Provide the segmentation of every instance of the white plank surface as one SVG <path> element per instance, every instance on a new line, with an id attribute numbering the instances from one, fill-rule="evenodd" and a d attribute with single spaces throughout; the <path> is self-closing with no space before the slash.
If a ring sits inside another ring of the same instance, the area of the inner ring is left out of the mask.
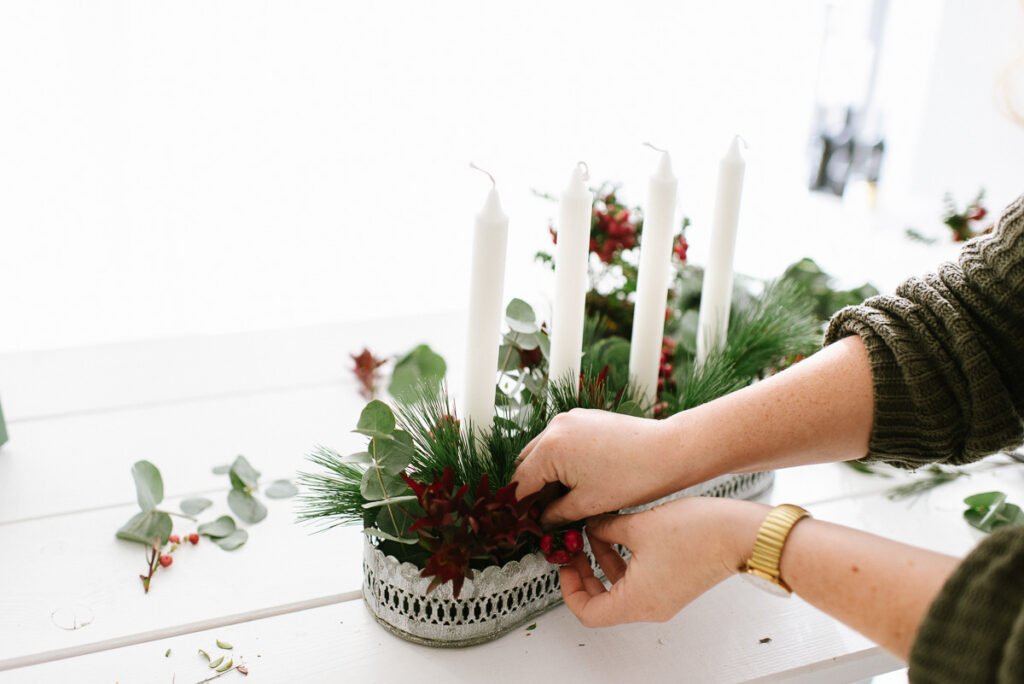
<path id="1" fill-rule="evenodd" d="M 566 682 L 738 682 L 756 677 L 804 674 L 822 662 L 843 666 L 858 678 L 897 667 L 899 663 L 856 634 L 798 599 L 775 599 L 734 578 L 707 593 L 668 623 L 627 625 L 597 630 L 583 628 L 563 605 L 537 619 L 534 631 L 521 628 L 490 644 L 459 650 L 432 649 L 407 643 L 382 630 L 358 600 L 94 654 L 0 674 L 0 683 L 79 681 L 84 682 L 195 682 L 209 675 L 196 650 L 211 648 L 218 637 L 235 645 L 234 653 L 250 665 L 247 680 L 235 675 L 220 681 L 273 682 L 394 682 L 398 681 L 509 682 L 561 681 Z M 817 681 L 837 681 L 824 675 Z"/>
<path id="2" fill-rule="evenodd" d="M 438 314 L 416 318 L 415 323 L 393 318 L 316 327 L 228 335 L 151 340 L 112 345 L 0 355 L 0 395 L 14 441 L 23 421 L 39 418 L 236 394 L 267 390 L 341 383 L 352 384 L 350 353 L 358 353 L 366 344 L 379 356 L 403 353 L 425 341 L 449 359 L 458 358 L 463 342 L 465 320 L 461 314 Z"/>

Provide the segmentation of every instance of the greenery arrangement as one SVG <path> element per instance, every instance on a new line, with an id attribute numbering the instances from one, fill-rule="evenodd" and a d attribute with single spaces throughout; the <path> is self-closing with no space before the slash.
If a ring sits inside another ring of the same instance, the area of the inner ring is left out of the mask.
<path id="1" fill-rule="evenodd" d="M 951 193 L 946 193 L 943 198 L 943 204 L 942 223 L 951 231 L 953 242 L 961 242 L 991 231 L 992 227 L 980 228 L 981 223 L 986 217 L 988 212 L 983 203 L 985 192 L 983 187 L 962 209 Z M 905 234 L 912 240 L 929 244 L 936 242 L 936 238 L 929 237 L 912 227 L 906 229 Z"/>
<path id="2" fill-rule="evenodd" d="M 207 498 L 186 498 L 179 503 L 180 512 L 162 510 L 158 507 L 164 500 L 164 488 L 162 476 L 158 468 L 150 462 L 144 460 L 134 463 L 132 470 L 140 511 L 131 517 L 115 534 L 118 539 L 141 544 L 146 547 L 147 573 L 140 576 L 145 593 L 149 592 L 153 577 L 160 568 L 170 568 L 174 561 L 174 554 L 188 544 L 193 546 L 199 543 L 200 537 L 206 537 L 225 550 L 236 550 L 248 541 L 248 532 L 238 527 L 234 519 L 226 515 L 198 526 L 195 531 L 187 534 L 173 534 L 172 516 L 182 517 L 194 523 L 198 522 L 197 516 L 214 503 Z M 244 456 L 238 456 L 231 465 L 214 467 L 214 474 L 228 474 L 231 486 L 227 498 L 228 507 L 245 523 L 254 524 L 263 520 L 267 514 L 266 506 L 255 496 L 258 491 L 260 475 Z M 270 498 L 287 498 L 295 495 L 298 490 L 289 480 L 277 480 L 264 490 L 264 495 Z"/>
<path id="3" fill-rule="evenodd" d="M 451 579 L 456 597 L 473 570 L 519 558 L 538 549 L 553 563 L 565 563 L 582 548 L 579 530 L 568 528 L 544 535 L 537 522 L 546 502 L 560 493 L 550 488 L 520 500 L 510 484 L 519 452 L 559 413 L 578 407 L 663 418 L 722 396 L 802 358 L 819 345 L 821 328 L 820 284 L 829 278 L 809 262 L 773 284 L 738 278 L 725 347 L 710 355 L 700 367 L 695 364 L 697 319 L 703 272 L 686 263 L 685 218 L 673 249 L 679 272 L 669 294 L 656 405 L 646 405 L 628 381 L 628 361 L 643 214 L 620 203 L 617 187 L 607 184 L 598 189 L 592 215 L 590 275 L 582 366 L 579 381 L 552 382 L 547 373 L 550 342 L 546 326 L 526 302 L 514 298 L 507 306 L 496 387 L 497 414 L 491 426 L 463 425 L 444 386 L 445 361 L 423 345 L 396 360 L 389 389 L 394 400 L 391 406 L 374 398 L 380 385 L 379 369 L 389 361 L 366 350 L 352 357 L 361 390 L 369 400 L 354 430 L 367 438 L 366 449 L 347 456 L 320 446 L 308 457 L 314 469 L 299 475 L 301 520 L 326 529 L 341 524 L 358 524 L 382 552 L 418 566 L 433 588 Z M 555 266 L 550 254 L 539 253 L 537 259 Z"/>

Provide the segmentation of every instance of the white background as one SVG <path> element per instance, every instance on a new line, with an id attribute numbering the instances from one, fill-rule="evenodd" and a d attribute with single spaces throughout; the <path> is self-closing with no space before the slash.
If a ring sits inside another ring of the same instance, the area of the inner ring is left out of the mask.
<path id="1" fill-rule="evenodd" d="M 495 173 L 512 224 L 506 292 L 543 303 L 546 281 L 530 256 L 548 243 L 546 225 L 555 208 L 530 194 L 531 187 L 558 192 L 576 160 L 586 159 L 595 178 L 624 181 L 627 200 L 639 204 L 653 157 L 640 143 L 647 139 L 674 151 L 684 211 L 694 219 L 693 257 L 705 255 L 716 159 L 736 131 L 752 143 L 737 267 L 766 276 L 809 252 L 801 239 L 744 241 L 742 234 L 779 235 L 805 208 L 806 147 L 822 33 L 824 4 L 813 0 L 700 2 L 389 2 L 4 2 L 0 7 L 0 352 L 187 334 L 227 332 L 465 308 L 471 218 L 485 197 L 487 181 L 466 168 L 471 159 Z M 985 184 L 996 207 L 1023 189 L 1024 132 L 996 114 L 993 99 L 996 77 L 1023 41 L 1022 9 L 1012 0 L 893 0 L 880 80 L 889 150 L 883 194 L 886 204 L 938 207 L 943 190 L 966 195 Z M 871 264 L 861 264 L 850 277 L 871 278 Z"/>

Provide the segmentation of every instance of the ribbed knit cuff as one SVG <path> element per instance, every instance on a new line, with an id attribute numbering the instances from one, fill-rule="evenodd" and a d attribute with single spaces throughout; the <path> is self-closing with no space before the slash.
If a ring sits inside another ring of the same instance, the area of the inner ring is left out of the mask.
<path id="1" fill-rule="evenodd" d="M 1007 684 L 1024 682 L 1024 545 L 1024 528 L 1016 527 L 995 532 L 972 552 L 949 578 L 930 608 L 918 632 L 910 654 L 909 679 L 914 682 L 970 684 L 977 682 Z"/>

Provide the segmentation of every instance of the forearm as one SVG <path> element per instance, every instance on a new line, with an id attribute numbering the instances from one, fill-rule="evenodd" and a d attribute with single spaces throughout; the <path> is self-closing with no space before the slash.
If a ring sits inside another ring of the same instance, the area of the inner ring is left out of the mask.
<path id="1" fill-rule="evenodd" d="M 794 528 L 787 542 L 781 561 L 781 575 L 803 599 L 848 625 L 906 661 L 913 641 L 930 605 L 958 564 L 958 559 L 896 542 L 848 528 L 816 520 L 804 520 Z"/>
<path id="2" fill-rule="evenodd" d="M 907 660 L 913 641 L 931 604 L 960 561 L 955 558 L 899 543 L 846 527 L 808 518 L 795 525 L 786 542 L 780 564 L 781 577 L 801 598 L 861 633 L 902 659 Z M 736 501 L 728 513 L 734 546 L 728 553 L 734 571 L 742 566 L 750 556 L 758 529 L 769 509 L 765 506 Z"/>
<path id="3" fill-rule="evenodd" d="M 872 426 L 873 398 L 871 371 L 864 346 L 859 337 L 853 336 L 837 342 L 805 360 L 763 381 L 668 419 L 666 425 L 674 453 L 686 455 L 685 464 L 698 472 L 687 472 L 689 480 L 699 481 L 730 472 L 743 472 L 859 458 L 866 454 Z"/>

